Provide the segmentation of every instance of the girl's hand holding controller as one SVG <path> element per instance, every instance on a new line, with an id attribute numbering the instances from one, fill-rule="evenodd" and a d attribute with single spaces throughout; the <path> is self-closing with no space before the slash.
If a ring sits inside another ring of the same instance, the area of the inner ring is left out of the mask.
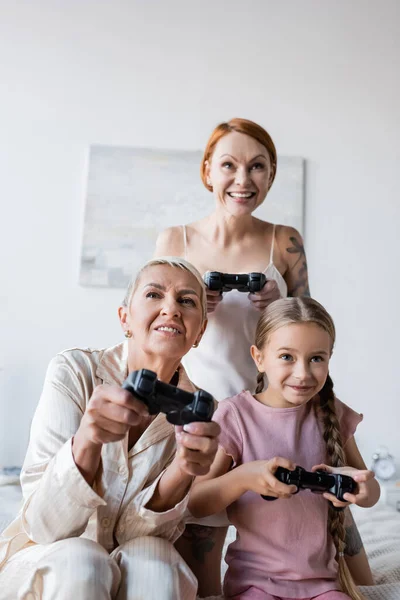
<path id="1" fill-rule="evenodd" d="M 217 290 L 211 290 L 207 287 L 206 286 L 207 306 L 207 312 L 209 313 L 214 312 L 218 305 L 221 301 L 223 298 L 223 293 Z"/>
<path id="2" fill-rule="evenodd" d="M 314 466 L 311 471 L 323 470 L 329 473 L 337 473 L 350 476 L 357 482 L 358 486 L 356 494 L 346 493 L 343 496 L 348 502 L 341 502 L 332 494 L 325 492 L 322 496 L 332 502 L 334 506 L 339 508 L 348 506 L 350 504 L 356 504 L 360 506 L 370 506 L 369 498 L 370 488 L 370 484 L 375 478 L 373 471 L 365 469 L 366 470 L 360 470 L 349 466 L 337 467 L 333 467 L 323 464 Z"/>
<path id="3" fill-rule="evenodd" d="M 277 284 L 275 280 L 267 280 L 260 292 L 250 293 L 247 295 L 255 308 L 261 311 L 263 310 L 270 304 L 281 297 L 279 289 Z"/>
<path id="4" fill-rule="evenodd" d="M 241 465 L 236 468 L 237 475 L 240 475 L 243 485 L 244 491 L 252 491 L 260 495 L 271 496 L 275 498 L 290 498 L 297 490 L 296 485 L 288 485 L 281 482 L 274 475 L 278 467 L 283 467 L 293 471 L 296 465 L 289 460 L 281 457 L 275 457 L 269 460 L 260 460 L 248 462 Z"/>

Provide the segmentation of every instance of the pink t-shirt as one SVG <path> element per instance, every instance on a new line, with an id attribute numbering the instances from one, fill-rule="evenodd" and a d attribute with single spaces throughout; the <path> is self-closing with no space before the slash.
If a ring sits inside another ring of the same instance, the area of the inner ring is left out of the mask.
<path id="1" fill-rule="evenodd" d="M 258 494 L 248 491 L 227 508 L 229 519 L 237 529 L 237 539 L 229 546 L 226 557 L 228 568 L 224 583 L 224 593 L 229 598 L 253 586 L 271 594 L 291 598 L 303 598 L 318 595 L 330 590 L 338 589 L 336 555 L 335 547 L 327 529 L 328 511 L 328 501 L 318 494 L 305 489 L 289 498 L 267 502 Z M 273 408 L 260 403 L 246 390 L 238 395 L 220 402 L 213 419 L 221 425 L 220 444 L 227 454 L 231 455 L 235 466 L 255 460 L 269 459 L 278 456 L 290 459 L 297 465 L 309 470 L 315 465 L 327 462 L 325 443 L 322 436 L 323 426 L 317 415 L 318 400 L 311 400 L 303 406 L 287 408 Z M 353 435 L 362 416 L 336 398 L 335 405 L 340 425 L 343 444 Z"/>

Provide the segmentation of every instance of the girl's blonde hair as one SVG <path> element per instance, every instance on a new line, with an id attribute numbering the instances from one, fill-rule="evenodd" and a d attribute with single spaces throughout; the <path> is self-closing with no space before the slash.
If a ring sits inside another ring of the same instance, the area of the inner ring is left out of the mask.
<path id="1" fill-rule="evenodd" d="M 304 297 L 293 297 L 278 300 L 270 304 L 265 310 L 258 321 L 255 338 L 255 345 L 261 353 L 268 342 L 270 336 L 275 330 L 291 324 L 308 323 L 316 324 L 330 335 L 333 350 L 336 335 L 334 323 L 331 317 L 322 305 L 312 298 Z M 335 409 L 335 398 L 332 380 L 328 373 L 325 383 L 319 394 L 320 412 L 324 429 L 323 436 L 326 444 L 327 458 L 327 463 L 335 467 L 346 465 L 346 459 L 341 438 L 339 423 Z M 363 600 L 363 596 L 359 592 L 352 578 L 344 559 L 345 541 L 346 533 L 344 523 L 345 516 L 344 511 L 335 511 L 330 505 L 328 520 L 328 528 L 336 548 L 336 559 L 338 563 L 339 579 L 343 592 L 347 594 L 354 600 Z M 260 393 L 264 387 L 264 373 L 258 373 L 256 393 Z"/>
<path id="2" fill-rule="evenodd" d="M 167 265 L 175 268 L 179 268 L 190 272 L 195 278 L 199 284 L 200 288 L 200 299 L 202 310 L 202 321 L 204 322 L 207 317 L 207 305 L 206 290 L 204 282 L 198 270 L 190 263 L 186 260 L 180 257 L 165 256 L 157 258 L 151 259 L 145 263 L 131 280 L 129 284 L 124 298 L 122 302 L 123 306 L 128 307 L 137 288 L 140 279 L 144 271 L 145 271 L 150 267 L 160 265 Z"/>

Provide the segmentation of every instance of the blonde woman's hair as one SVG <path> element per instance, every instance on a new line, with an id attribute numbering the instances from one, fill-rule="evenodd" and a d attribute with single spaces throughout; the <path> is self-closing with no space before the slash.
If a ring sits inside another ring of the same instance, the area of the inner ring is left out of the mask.
<path id="1" fill-rule="evenodd" d="M 122 302 L 123 306 L 128 307 L 137 288 L 140 279 L 144 271 L 145 271 L 150 267 L 160 265 L 166 265 L 187 271 L 193 275 L 199 284 L 200 288 L 200 299 L 202 310 L 202 315 L 203 323 L 207 316 L 207 305 L 206 290 L 204 282 L 198 270 L 189 262 L 182 257 L 165 256 L 151 259 L 143 265 L 135 276 L 131 280 L 129 284 L 124 298 Z"/>
<path id="2" fill-rule="evenodd" d="M 261 315 L 257 325 L 255 340 L 255 345 L 259 351 L 262 351 L 268 342 L 271 334 L 281 327 L 293 324 L 306 323 L 316 324 L 329 334 L 333 348 L 336 336 L 334 322 L 324 307 L 314 299 L 305 297 L 292 297 L 278 300 L 270 304 Z M 326 445 L 327 463 L 336 468 L 345 465 L 346 459 L 341 438 L 339 422 L 335 410 L 335 398 L 332 380 L 328 373 L 325 383 L 319 394 L 320 413 L 323 426 L 323 436 Z M 347 567 L 344 556 L 346 533 L 344 523 L 345 515 L 343 511 L 335 511 L 330 505 L 328 519 L 328 528 L 335 545 L 339 579 L 343 592 L 347 594 L 354 600 L 363 600 L 364 598 L 357 588 Z M 264 373 L 258 373 L 256 393 L 260 393 L 264 387 Z"/>

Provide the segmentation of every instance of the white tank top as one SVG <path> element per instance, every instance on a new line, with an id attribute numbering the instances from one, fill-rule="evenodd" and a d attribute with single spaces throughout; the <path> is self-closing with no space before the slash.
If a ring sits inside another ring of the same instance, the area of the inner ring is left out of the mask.
<path id="1" fill-rule="evenodd" d="M 250 347 L 254 342 L 256 326 L 261 312 L 254 308 L 246 293 L 234 290 L 225 293 L 216 310 L 208 315 L 208 322 L 206 330 L 198 347 L 193 349 L 183 358 L 182 363 L 191 381 L 197 386 L 211 393 L 218 401 L 237 394 L 246 389 L 254 393 L 257 380 L 257 369 L 250 354 Z M 272 279 L 276 281 L 282 298 L 287 296 L 287 284 L 273 262 L 273 256 L 275 236 L 275 226 L 274 224 L 269 264 L 264 272 L 267 279 Z M 184 256 L 188 260 L 186 227 L 183 225 L 184 249 Z"/>

